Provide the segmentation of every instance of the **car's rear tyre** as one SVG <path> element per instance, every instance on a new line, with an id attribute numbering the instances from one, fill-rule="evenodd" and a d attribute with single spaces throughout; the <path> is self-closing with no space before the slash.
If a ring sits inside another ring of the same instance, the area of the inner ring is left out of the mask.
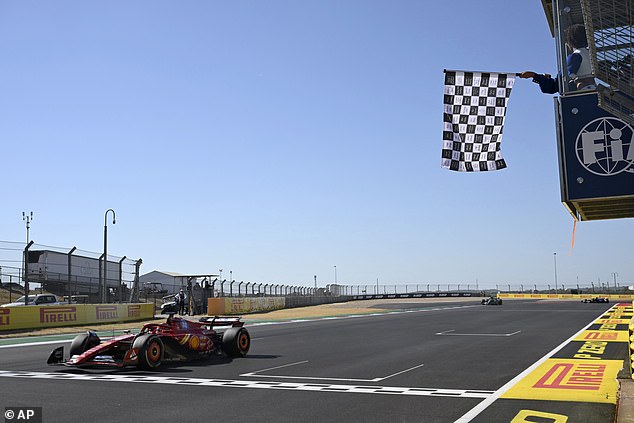
<path id="1" fill-rule="evenodd" d="M 162 341 L 158 336 L 151 334 L 144 334 L 137 337 L 134 341 L 132 347 L 138 349 L 138 367 L 147 370 L 152 370 L 156 369 L 160 366 L 164 356 L 164 346 Z"/>
<path id="2" fill-rule="evenodd" d="M 83 354 L 86 351 L 100 344 L 100 339 L 95 332 L 87 331 L 87 332 L 76 336 L 73 340 L 71 344 L 70 351 L 70 357 Z"/>
<path id="3" fill-rule="evenodd" d="M 246 356 L 250 347 L 250 336 L 247 330 L 242 327 L 234 327 L 225 331 L 222 338 L 222 349 L 229 357 L 242 357 Z"/>

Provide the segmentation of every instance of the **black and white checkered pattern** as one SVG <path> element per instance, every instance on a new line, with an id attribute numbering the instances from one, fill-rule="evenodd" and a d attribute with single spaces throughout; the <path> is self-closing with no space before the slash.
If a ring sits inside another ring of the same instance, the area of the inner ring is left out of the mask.
<path id="1" fill-rule="evenodd" d="M 441 167 L 456 171 L 466 172 L 499 170 L 506 167 L 500 148 L 507 104 L 515 79 L 515 73 L 497 73 L 450 71 L 445 71 L 444 100 L 444 110 L 443 117 L 444 123 L 442 157 Z"/>
<path id="2" fill-rule="evenodd" d="M 339 393 L 387 394 L 392 395 L 442 397 L 479 398 L 488 398 L 494 395 L 494 391 L 469 389 L 464 390 L 458 389 L 403 387 L 368 385 L 353 385 L 309 383 L 298 383 L 275 381 L 234 380 L 169 377 L 148 375 L 105 374 L 46 372 L 16 371 L 7 371 L 1 370 L 0 378 L 17 378 L 59 380 L 140 383 L 208 387 L 264 389 L 275 390 L 286 390 Z"/>

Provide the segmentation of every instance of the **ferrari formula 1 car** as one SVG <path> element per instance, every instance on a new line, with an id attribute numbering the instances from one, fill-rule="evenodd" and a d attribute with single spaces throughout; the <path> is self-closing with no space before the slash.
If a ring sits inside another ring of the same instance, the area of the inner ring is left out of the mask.
<path id="1" fill-rule="evenodd" d="M 502 300 L 501 298 L 490 296 L 492 297 L 486 298 L 481 300 L 481 304 L 484 305 L 502 305 Z"/>
<path id="2" fill-rule="evenodd" d="M 583 303 L 609 303 L 609 298 L 605 297 L 594 297 L 590 299 L 587 298 L 582 300 Z"/>
<path id="3" fill-rule="evenodd" d="M 64 347 L 59 347 L 52 351 L 47 361 L 49 365 L 64 365 L 74 367 L 115 368 L 135 367 L 148 370 L 156 369 L 164 362 L 184 361 L 224 354 L 230 357 L 244 357 L 250 348 L 250 335 L 239 318 L 202 317 L 198 323 L 170 315 L 165 323 L 157 324 L 153 323 L 145 324 L 138 334 L 124 334 L 102 342 L 95 332 L 89 331 L 75 337 L 71 344 L 68 358 L 64 359 Z"/>

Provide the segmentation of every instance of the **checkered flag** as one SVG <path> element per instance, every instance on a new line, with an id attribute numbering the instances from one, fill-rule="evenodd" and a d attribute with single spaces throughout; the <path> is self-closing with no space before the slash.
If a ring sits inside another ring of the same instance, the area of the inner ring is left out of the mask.
<path id="1" fill-rule="evenodd" d="M 507 104 L 515 79 L 516 73 L 495 73 L 452 71 L 445 70 L 445 74 L 443 119 L 444 123 L 441 167 L 456 171 L 466 172 L 500 170 L 507 167 L 500 148 Z"/>

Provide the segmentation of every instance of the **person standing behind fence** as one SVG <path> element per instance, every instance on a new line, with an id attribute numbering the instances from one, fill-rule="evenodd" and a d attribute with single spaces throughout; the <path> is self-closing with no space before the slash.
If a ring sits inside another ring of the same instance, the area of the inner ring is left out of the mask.
<path id="1" fill-rule="evenodd" d="M 185 295 L 183 289 L 181 288 L 179 292 L 176 296 L 176 300 L 178 305 L 178 314 L 183 315 L 184 315 L 185 303 Z"/>
<path id="2" fill-rule="evenodd" d="M 566 62 L 572 90 L 592 90 L 596 89 L 596 84 L 593 75 L 591 62 L 585 28 L 583 24 L 575 24 L 567 28 L 565 32 L 566 45 L 571 52 L 567 57 Z M 532 78 L 533 82 L 537 83 L 543 93 L 554 94 L 558 92 L 559 88 L 559 76 L 554 78 L 548 74 L 538 74 L 532 71 L 526 71 L 519 74 L 519 77 L 525 79 Z"/>

